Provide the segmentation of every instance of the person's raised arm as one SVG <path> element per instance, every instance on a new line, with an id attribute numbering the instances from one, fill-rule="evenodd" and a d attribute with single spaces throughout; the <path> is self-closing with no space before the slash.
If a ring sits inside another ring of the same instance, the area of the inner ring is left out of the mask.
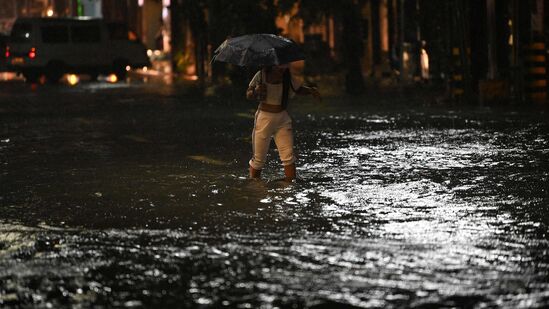
<path id="1" fill-rule="evenodd" d="M 320 93 L 316 87 L 302 86 L 301 87 L 297 89 L 296 94 L 301 95 L 310 95 L 314 97 L 316 99 L 320 101 L 321 99 Z"/>

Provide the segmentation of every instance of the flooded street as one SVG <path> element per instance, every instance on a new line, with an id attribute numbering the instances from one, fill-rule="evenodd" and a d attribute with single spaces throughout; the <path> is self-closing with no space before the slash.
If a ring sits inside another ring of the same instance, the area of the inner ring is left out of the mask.
<path id="1" fill-rule="evenodd" d="M 64 85 L 36 87 L 14 82 L 0 85 L 0 307 L 181 307 L 300 308 L 340 306 L 375 308 L 543 308 L 549 306 L 549 123 L 546 113 L 470 107 L 425 107 L 417 97 L 411 103 L 405 95 L 386 94 L 359 99 L 327 98 L 321 103 L 299 98 L 292 106 L 298 163 L 298 182 L 290 184 L 277 180 L 284 176 L 272 146 L 262 182 L 247 180 L 247 162 L 250 158 L 254 105 L 193 99 L 178 87 L 133 84 L 84 83 L 74 88 Z"/>

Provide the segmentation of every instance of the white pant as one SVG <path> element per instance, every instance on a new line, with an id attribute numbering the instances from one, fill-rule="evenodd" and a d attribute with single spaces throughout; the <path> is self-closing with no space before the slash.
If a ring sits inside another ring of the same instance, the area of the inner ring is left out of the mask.
<path id="1" fill-rule="evenodd" d="M 255 115 L 255 121 L 252 136 L 253 157 L 249 162 L 250 166 L 259 171 L 264 167 L 271 139 L 273 136 L 283 165 L 291 165 L 296 161 L 293 150 L 293 142 L 292 121 L 286 110 L 278 113 L 272 113 L 258 110 Z"/>

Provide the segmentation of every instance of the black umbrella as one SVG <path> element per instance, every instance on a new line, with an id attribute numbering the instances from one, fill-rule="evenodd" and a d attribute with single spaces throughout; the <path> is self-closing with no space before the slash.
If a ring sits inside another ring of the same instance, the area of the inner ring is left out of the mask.
<path id="1" fill-rule="evenodd" d="M 226 62 L 240 66 L 266 66 L 286 64 L 291 62 L 305 59 L 303 52 L 295 42 L 289 39 L 279 36 L 271 34 L 250 34 L 228 39 L 223 42 L 215 51 L 212 61 Z"/>

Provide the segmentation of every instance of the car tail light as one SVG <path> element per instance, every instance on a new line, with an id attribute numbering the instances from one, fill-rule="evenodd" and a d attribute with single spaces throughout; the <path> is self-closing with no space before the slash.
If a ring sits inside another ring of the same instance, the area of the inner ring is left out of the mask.
<path id="1" fill-rule="evenodd" d="M 8 58 L 10 57 L 10 48 L 8 47 L 6 47 L 5 52 L 5 57 Z"/>
<path id="2" fill-rule="evenodd" d="M 34 48 L 31 48 L 28 54 L 29 58 L 34 59 L 36 56 L 36 48 L 32 47 Z"/>

